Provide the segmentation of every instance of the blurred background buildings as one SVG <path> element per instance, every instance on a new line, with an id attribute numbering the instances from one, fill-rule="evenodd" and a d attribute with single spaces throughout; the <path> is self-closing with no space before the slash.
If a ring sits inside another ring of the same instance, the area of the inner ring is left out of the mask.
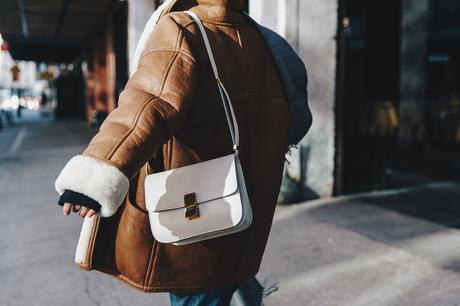
<path id="1" fill-rule="evenodd" d="M 265 293 L 277 292 L 264 299 L 267 305 L 431 305 L 455 306 L 460 298 L 460 206 L 460 104 L 459 100 L 460 58 L 460 0 L 248 0 L 246 8 L 256 20 L 283 35 L 303 58 L 309 73 L 309 103 L 315 118 L 310 132 L 288 157 L 280 201 L 300 204 L 277 207 L 270 238 L 258 278 L 265 287 Z M 72 263 L 81 223 L 80 218 L 62 218 L 53 186 L 54 179 L 70 157 L 81 152 L 104 119 L 117 105 L 118 96 L 127 81 L 136 43 L 148 18 L 161 0 L 0 0 L 0 203 L 5 213 L 0 214 L 0 305 L 169 305 L 167 295 L 143 295 L 102 275 L 82 273 Z"/>
<path id="2" fill-rule="evenodd" d="M 385 1 L 353 0 L 248 0 L 247 9 L 256 20 L 283 35 L 299 53 L 308 68 L 310 104 L 314 118 L 313 128 L 297 148 L 292 151 L 280 200 L 289 202 L 346 193 L 405 186 L 425 177 L 443 180 L 458 180 L 460 176 L 460 107 L 459 94 L 460 2 L 453 0 L 389 0 Z M 69 119 L 86 120 L 90 125 L 98 126 L 117 105 L 117 99 L 127 80 L 136 43 L 148 18 L 161 1 L 149 0 L 116 1 L 112 0 L 2 0 L 0 6 L 1 51 L 0 56 L 0 90 L 1 126 L 7 128 L 24 108 L 36 110 L 44 117 L 54 116 L 56 120 Z"/>

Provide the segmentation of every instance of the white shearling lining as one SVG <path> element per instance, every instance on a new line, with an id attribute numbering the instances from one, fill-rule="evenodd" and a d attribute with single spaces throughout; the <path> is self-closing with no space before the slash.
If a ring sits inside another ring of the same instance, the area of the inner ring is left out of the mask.
<path id="1" fill-rule="evenodd" d="M 59 175 L 55 182 L 55 189 L 61 195 L 65 190 L 69 190 L 83 194 L 95 200 L 101 205 L 101 209 L 97 214 L 102 217 L 111 217 L 122 203 L 129 188 L 129 179 L 116 167 L 110 164 L 88 156 L 77 155 L 70 159 Z"/>
<path id="2" fill-rule="evenodd" d="M 163 11 L 173 0 L 168 0 L 163 2 L 163 4 L 158 7 L 151 16 L 148 20 L 140 37 L 137 43 L 134 54 L 131 66 L 131 76 L 136 72 L 142 55 L 146 47 L 148 40 L 156 25 Z"/>
<path id="3" fill-rule="evenodd" d="M 91 234 L 95 218 L 94 216 L 90 217 L 85 217 L 84 220 L 81 230 L 75 255 L 75 262 L 78 264 L 86 264 L 88 260 L 87 255 L 89 244 L 91 238 Z"/>

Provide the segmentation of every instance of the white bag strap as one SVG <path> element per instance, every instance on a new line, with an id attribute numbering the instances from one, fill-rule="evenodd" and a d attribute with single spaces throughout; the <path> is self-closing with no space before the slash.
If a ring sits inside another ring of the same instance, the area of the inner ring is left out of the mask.
<path id="1" fill-rule="evenodd" d="M 216 80 L 220 95 L 223 103 L 228 125 L 232 139 L 233 143 L 233 150 L 237 156 L 239 152 L 239 130 L 236 118 L 232 104 L 229 95 L 221 81 L 219 77 L 218 71 L 217 67 L 208 38 L 203 25 L 201 21 L 196 14 L 190 11 L 184 11 L 192 17 L 197 24 L 203 38 L 204 42 L 208 55 L 214 75 Z"/>

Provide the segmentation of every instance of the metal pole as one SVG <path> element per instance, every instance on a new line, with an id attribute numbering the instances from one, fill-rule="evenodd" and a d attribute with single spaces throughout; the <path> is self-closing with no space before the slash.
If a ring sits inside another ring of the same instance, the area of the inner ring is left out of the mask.
<path id="1" fill-rule="evenodd" d="M 23 0 L 19 0 L 17 1 L 18 5 L 19 14 L 21 25 L 22 35 L 26 38 L 27 38 L 29 34 L 26 16 L 25 13 L 24 3 Z"/>

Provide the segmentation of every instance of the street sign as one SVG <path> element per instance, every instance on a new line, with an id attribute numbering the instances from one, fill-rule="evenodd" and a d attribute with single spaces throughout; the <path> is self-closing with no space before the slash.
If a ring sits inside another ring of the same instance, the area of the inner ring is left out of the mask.
<path id="1" fill-rule="evenodd" d="M 12 74 L 13 81 L 17 81 L 19 80 L 20 72 L 21 71 L 19 67 L 15 64 L 10 70 Z"/>
<path id="2" fill-rule="evenodd" d="M 50 81 L 54 79 L 54 73 L 49 71 L 42 71 L 44 72 L 40 72 L 39 78 L 42 80 Z"/>

